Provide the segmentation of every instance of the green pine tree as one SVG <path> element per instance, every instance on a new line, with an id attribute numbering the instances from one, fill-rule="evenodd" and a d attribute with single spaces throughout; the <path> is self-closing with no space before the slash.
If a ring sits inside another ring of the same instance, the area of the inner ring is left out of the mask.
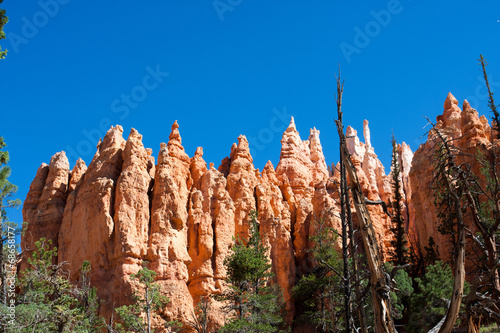
<path id="1" fill-rule="evenodd" d="M 435 326 L 445 315 L 448 308 L 448 303 L 451 298 L 453 291 L 453 284 L 454 278 L 450 267 L 441 261 L 437 260 L 433 265 L 427 266 L 425 275 L 421 278 L 415 278 L 416 290 L 410 297 L 410 318 L 408 328 L 408 332 L 424 332 Z M 467 282 L 464 287 L 464 295 L 468 292 L 469 287 Z"/>
<path id="2" fill-rule="evenodd" d="M 4 25 L 7 24 L 8 20 L 8 17 L 6 16 L 6 12 L 5 10 L 0 8 L 0 40 L 6 38 L 6 36 L 3 30 Z M 2 50 L 1 45 L 0 47 L 0 59 L 4 59 L 6 54 L 7 54 L 7 50 Z M 0 0 L 0 5 L 3 1 L 4 0 Z"/>
<path id="3" fill-rule="evenodd" d="M 170 332 L 176 331 L 179 327 L 178 322 L 167 322 L 157 314 L 157 311 L 165 306 L 170 300 L 163 294 L 159 285 L 155 283 L 156 272 L 150 270 L 146 267 L 142 267 L 137 274 L 131 274 L 131 279 L 139 281 L 142 290 L 138 291 L 134 291 L 132 297 L 134 301 L 132 305 L 125 305 L 115 309 L 122 323 L 115 323 L 113 327 L 108 326 L 108 331 L 113 332 L 122 333 L 129 332 L 150 333 L 155 331 L 152 325 L 153 319 L 158 319 L 164 322 L 165 327 L 169 327 L 171 330 Z"/>
<path id="4" fill-rule="evenodd" d="M 434 265 L 437 260 L 439 260 L 440 256 L 439 252 L 439 248 L 436 244 L 433 238 L 434 237 L 429 237 L 428 244 L 428 246 L 424 246 L 425 251 L 424 262 L 426 267 L 430 265 Z"/>
<path id="5" fill-rule="evenodd" d="M 315 268 L 308 274 L 303 276 L 293 290 L 295 297 L 299 303 L 305 306 L 304 314 L 298 320 L 313 325 L 318 333 L 337 332 L 344 329 L 345 319 L 343 314 L 344 308 L 343 299 L 344 295 L 343 280 L 343 263 L 340 251 L 335 246 L 338 236 L 336 231 L 332 228 L 326 226 L 323 220 L 317 222 L 316 234 L 310 238 L 314 245 L 311 251 L 315 264 Z"/>
<path id="6" fill-rule="evenodd" d="M 390 243 L 392 247 L 390 251 L 391 261 L 397 266 L 401 266 L 406 264 L 410 261 L 409 254 L 409 250 L 407 245 L 406 230 L 402 213 L 401 178 L 401 170 L 399 162 L 396 139 L 393 134 L 392 141 L 392 156 L 391 169 L 392 179 L 391 183 L 393 191 L 393 196 L 392 205 L 393 215 L 391 220 L 393 225 L 390 229 L 394 236 Z"/>
<path id="7" fill-rule="evenodd" d="M 1 240 L 0 251 L 0 286 L 0 303 L 6 305 L 11 298 L 7 296 L 7 289 L 9 284 L 7 280 L 8 271 L 15 269 L 17 258 L 17 247 L 15 244 L 15 236 L 20 233 L 20 229 L 16 223 L 9 220 L 7 216 L 7 209 L 12 208 L 17 208 L 21 203 L 19 199 L 12 199 L 17 191 L 17 186 L 13 185 L 8 179 L 11 173 L 10 167 L 6 165 L 9 161 L 9 155 L 8 151 L 3 150 L 6 146 L 3 137 L 0 137 L 0 236 Z"/>
<path id="8" fill-rule="evenodd" d="M 227 280 L 229 288 L 221 295 L 216 298 L 227 303 L 225 310 L 231 317 L 225 325 L 219 329 L 221 333 L 243 332 L 250 333 L 279 332 L 284 325 L 284 307 L 279 286 L 272 283 L 271 265 L 267 256 L 267 248 L 262 246 L 256 212 L 252 210 L 250 214 L 251 224 L 250 237 L 247 243 L 239 238 L 233 247 L 231 255 L 225 259 L 224 263 L 227 270 Z"/>
<path id="9" fill-rule="evenodd" d="M 57 255 L 57 248 L 52 246 L 51 242 L 42 238 L 35 243 L 36 250 L 32 253 L 32 257 L 28 259 L 28 267 L 20 275 L 18 286 L 20 291 L 16 299 L 15 322 L 2 322 L 3 326 L 10 332 L 75 332 L 79 333 L 90 332 L 100 332 L 101 320 L 97 315 L 98 300 L 94 289 L 88 287 L 80 288 L 69 281 L 68 272 L 64 270 L 64 264 L 53 264 L 54 259 Z M 90 271 L 90 267 L 87 263 L 82 269 L 84 275 Z"/>
<path id="10" fill-rule="evenodd" d="M 405 317 L 408 310 L 408 301 L 410 296 L 414 291 L 412 284 L 412 279 L 406 271 L 400 268 L 394 275 L 394 281 L 392 282 L 394 285 L 390 293 L 391 302 L 393 318 L 396 320 L 401 320 Z M 389 262 L 384 264 L 386 272 L 392 272 L 394 267 L 392 263 Z M 397 322 L 398 324 L 402 324 L 402 322 Z"/>
<path id="11" fill-rule="evenodd" d="M 78 307 L 80 312 L 77 317 L 79 324 L 75 332 L 101 332 L 101 328 L 104 326 L 102 318 L 98 314 L 98 310 L 100 303 L 100 301 L 97 295 L 97 290 L 95 287 L 91 287 L 90 280 L 91 265 L 89 261 L 84 261 L 80 270 L 80 278 L 79 285 L 76 291 L 76 297 L 78 301 Z"/>

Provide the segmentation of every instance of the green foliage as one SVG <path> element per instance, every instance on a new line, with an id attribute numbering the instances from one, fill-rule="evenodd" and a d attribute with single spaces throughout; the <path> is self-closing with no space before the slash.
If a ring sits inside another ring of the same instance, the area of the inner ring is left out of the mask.
<path id="1" fill-rule="evenodd" d="M 402 212 L 402 198 L 401 194 L 402 190 L 401 181 L 401 173 L 397 148 L 396 140 L 393 134 L 392 141 L 392 148 L 393 146 L 392 154 L 391 169 L 392 179 L 391 183 L 393 191 L 393 196 L 391 204 L 393 213 L 391 220 L 393 225 L 390 229 L 394 236 L 390 243 L 391 243 L 392 248 L 389 252 L 392 261 L 396 266 L 404 265 L 410 261 L 409 252 L 403 215 Z"/>
<path id="2" fill-rule="evenodd" d="M 409 329 L 410 332 L 417 332 L 426 331 L 436 325 L 442 318 L 445 314 L 448 306 L 446 300 L 449 300 L 453 291 L 453 276 L 450 267 L 440 261 L 436 261 L 436 263 L 427 267 L 426 272 L 423 278 L 415 278 L 417 290 L 410 298 L 410 305 L 411 311 Z"/>
<path id="3" fill-rule="evenodd" d="M 250 318 L 242 318 L 240 319 L 231 320 L 231 321 L 220 328 L 219 332 L 222 333 L 232 332 L 236 333 L 272 333 L 277 332 L 277 328 L 272 324 L 264 322 L 259 320 L 255 321 L 250 320 Z"/>
<path id="4" fill-rule="evenodd" d="M 343 290 L 342 275 L 343 263 L 339 250 L 334 247 L 337 242 L 337 233 L 331 228 L 327 227 L 322 220 L 317 223 L 316 234 L 310 238 L 314 245 L 311 251 L 315 263 L 315 267 L 311 273 L 303 276 L 293 290 L 295 298 L 304 305 L 306 309 L 304 314 L 300 320 L 313 324 L 318 332 L 336 332 L 342 329 L 345 321 L 342 315 L 343 308 Z"/>
<path id="5" fill-rule="evenodd" d="M 137 279 L 141 286 L 141 292 L 134 291 L 132 296 L 133 300 L 133 304 L 129 305 L 125 305 L 115 309 L 122 323 L 115 323 L 114 328 L 110 328 L 113 332 L 126 333 L 131 332 L 148 333 L 152 332 L 152 321 L 153 317 L 160 317 L 155 313 L 167 304 L 170 300 L 162 293 L 159 285 L 154 283 L 157 272 L 150 270 L 146 267 L 142 267 L 137 274 L 131 274 L 132 281 Z M 175 330 L 179 325 L 175 322 L 165 322 L 165 326 Z M 145 313 L 145 318 L 142 317 Z"/>
<path id="6" fill-rule="evenodd" d="M 227 270 L 227 277 L 228 289 L 216 298 L 221 301 L 226 301 L 225 311 L 233 317 L 220 329 L 220 333 L 241 332 L 278 332 L 284 325 L 284 307 L 279 286 L 271 282 L 272 275 L 270 264 L 266 254 L 268 249 L 262 245 L 256 212 L 252 211 L 250 215 L 251 223 L 250 238 L 246 244 L 239 238 L 232 249 L 232 254 L 225 259 L 224 263 Z"/>
<path id="7" fill-rule="evenodd" d="M 453 258 L 461 245 L 460 235 L 463 223 L 463 216 L 468 206 L 465 193 L 466 189 L 470 187 L 470 174 L 466 175 L 463 169 L 457 167 L 455 162 L 456 154 L 451 148 L 453 143 L 445 140 L 452 140 L 445 137 L 437 131 L 442 141 L 437 144 L 436 148 L 434 164 L 434 174 L 432 186 L 434 197 L 434 204 L 437 210 L 438 224 L 438 230 L 451 243 L 450 251 Z"/>
<path id="8" fill-rule="evenodd" d="M 80 312 L 77 318 L 78 319 L 80 328 L 82 332 L 99 332 L 104 325 L 102 319 L 98 314 L 98 308 L 100 304 L 100 301 L 97 295 L 97 290 L 95 287 L 91 287 L 90 282 L 91 265 L 89 261 L 84 261 L 80 270 L 80 282 L 79 287 L 77 290 L 76 298 L 78 299 Z"/>
<path id="9" fill-rule="evenodd" d="M 438 230 L 442 235 L 447 235 L 452 245 L 450 249 L 456 248 L 457 240 L 457 235 L 458 233 L 456 229 L 457 225 L 456 221 L 457 217 L 456 210 L 456 204 L 452 198 L 448 191 L 442 183 L 436 187 L 435 198 L 434 202 L 437 209 L 438 225 Z"/>
<path id="10" fill-rule="evenodd" d="M 6 208 L 14 208 L 18 207 L 21 203 L 19 199 L 12 200 L 12 198 L 17 191 L 17 187 L 9 182 L 8 179 L 11 173 L 11 169 L 6 165 L 9 161 L 9 155 L 8 151 L 2 150 L 7 146 L 3 138 L 4 137 L 0 137 L 0 200 L 0 208 L 1 218 L 3 223 L 7 221 Z"/>
<path id="11" fill-rule="evenodd" d="M 29 267 L 22 273 L 19 285 L 22 290 L 17 299 L 16 316 L 21 332 L 34 330 L 48 332 L 65 331 L 69 332 L 69 327 L 72 326 L 72 319 L 75 315 L 74 310 L 78 301 L 72 295 L 71 286 L 61 266 L 54 265 L 53 262 L 57 255 L 57 248 L 51 248 L 52 242 L 41 239 L 35 243 L 36 249 L 28 260 Z"/>
<path id="12" fill-rule="evenodd" d="M 9 274 L 15 270 L 15 266 L 17 253 L 17 246 L 15 243 L 15 236 L 22 232 L 16 223 L 8 220 L 7 213 L 7 209 L 16 208 L 20 205 L 20 199 L 13 199 L 18 187 L 9 182 L 8 178 L 11 173 L 11 169 L 6 165 L 9 161 L 9 155 L 8 151 L 3 150 L 6 146 L 3 137 L 0 137 L 0 241 L 0 303 L 8 306 L 8 302 L 14 297 L 8 297 L 8 283 L 7 279 L 12 277 L 13 273 Z"/>
<path id="13" fill-rule="evenodd" d="M 434 237 L 429 237 L 428 244 L 428 246 L 424 246 L 425 253 L 424 260 L 425 266 L 434 265 L 436 261 L 440 258 L 439 249 L 438 244 L 437 246 L 433 238 Z"/>
<path id="14" fill-rule="evenodd" d="M 414 291 L 412 284 L 412 279 L 405 270 L 401 269 L 396 272 L 394 276 L 394 287 L 390 294 L 392 310 L 393 319 L 397 320 L 402 319 L 404 314 L 408 307 L 408 301 L 409 297 Z M 385 263 L 385 269 L 387 272 L 391 272 L 394 266 L 390 263 Z"/>
<path id="15" fill-rule="evenodd" d="M 481 327 L 479 331 L 481 333 L 496 333 L 500 332 L 500 325 L 496 324 L 492 324 L 485 327 Z"/>
<path id="16" fill-rule="evenodd" d="M 0 137 L 0 216 L 1 236 L 2 244 L 10 237 L 14 234 L 16 235 L 20 233 L 20 229 L 17 224 L 8 220 L 7 213 L 7 209 L 12 208 L 16 208 L 20 206 L 21 202 L 19 199 L 13 199 L 13 198 L 17 191 L 18 187 L 12 184 L 8 179 L 11 173 L 10 167 L 6 165 L 10 161 L 8 151 L 3 150 L 6 146 L 3 137 Z"/>
<path id="17" fill-rule="evenodd" d="M 8 17 L 6 16 L 6 12 L 5 10 L 0 8 L 0 40 L 6 38 L 6 36 L 3 30 L 4 25 L 7 24 L 8 20 Z M 6 54 L 7 54 L 7 50 L 2 50 L 1 46 L 0 48 L 0 59 L 4 59 Z M 4 0 L 0 0 L 0 5 L 3 1 Z"/>
<path id="18" fill-rule="evenodd" d="M 36 249 L 28 260 L 28 267 L 21 275 L 18 285 L 20 292 L 16 300 L 15 316 L 16 322 L 3 322 L 4 327 L 7 327 L 9 332 L 100 332 L 100 324 L 101 320 L 97 315 L 98 300 L 94 290 L 88 285 L 83 288 L 79 288 L 70 283 L 67 272 L 63 270 L 63 265 L 57 265 L 53 264 L 57 255 L 57 248 L 51 248 L 51 242 L 42 238 L 34 244 Z M 83 275 L 90 273 L 90 264 L 86 263 L 82 269 Z M 2 308 L 2 312 L 8 309 Z"/>
<path id="19" fill-rule="evenodd" d="M 448 306 L 448 302 L 451 298 L 453 290 L 454 278 L 450 267 L 444 263 L 438 260 L 434 264 L 427 267 L 425 275 L 421 278 L 415 278 L 416 290 L 410 297 L 410 320 L 408 330 L 410 332 L 419 332 L 426 331 L 435 326 L 442 318 L 446 313 Z M 469 286 L 466 282 L 464 286 L 464 294 L 468 294 Z"/>
<path id="20" fill-rule="evenodd" d="M 497 146 L 492 146 L 490 152 L 490 158 L 487 158 L 481 150 L 477 149 L 476 154 L 476 159 L 480 166 L 480 172 L 482 177 L 478 177 L 477 182 L 482 183 L 482 187 L 487 194 L 485 198 L 481 198 L 475 197 L 476 204 L 481 218 L 481 223 L 485 229 L 491 234 L 499 231 L 498 228 L 494 231 L 494 225 L 500 217 L 496 203 L 500 198 L 500 181 L 498 169 L 499 152 Z"/>

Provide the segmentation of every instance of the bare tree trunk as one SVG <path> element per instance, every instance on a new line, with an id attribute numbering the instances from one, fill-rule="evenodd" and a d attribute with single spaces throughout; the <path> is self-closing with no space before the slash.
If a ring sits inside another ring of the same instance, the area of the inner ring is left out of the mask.
<path id="1" fill-rule="evenodd" d="M 480 331 L 480 318 L 470 317 L 467 324 L 467 333 L 479 333 Z"/>
<path id="2" fill-rule="evenodd" d="M 445 321 L 439 331 L 440 333 L 451 332 L 458 317 L 463 296 L 463 290 L 465 278 L 465 233 L 460 205 L 458 205 L 456 209 L 457 213 L 460 212 L 459 218 L 460 220 L 458 228 L 459 228 L 458 242 L 457 245 L 458 246 L 456 258 L 456 262 L 454 276 L 454 286 L 450 304 Z"/>
<path id="3" fill-rule="evenodd" d="M 364 307 L 361 302 L 361 298 L 362 292 L 361 292 L 358 263 L 358 259 L 354 237 L 354 229 L 353 225 L 352 216 L 348 191 L 348 185 L 345 181 L 345 192 L 347 195 L 346 210 L 347 214 L 347 218 L 349 229 L 349 233 L 350 251 L 352 255 L 352 262 L 355 288 L 356 302 L 357 309 L 360 325 L 360 333 L 368 333 L 366 321 L 366 315 Z"/>
<path id="4" fill-rule="evenodd" d="M 346 320 L 346 332 L 351 332 L 351 295 L 350 274 L 348 260 L 349 256 L 348 239 L 348 225 L 346 207 L 346 202 L 348 198 L 345 185 L 347 182 L 346 178 L 345 167 L 341 163 L 341 192 L 340 196 L 341 206 L 342 235 L 342 244 L 343 266 L 343 274 L 344 296 L 345 322 Z"/>
<path id="5" fill-rule="evenodd" d="M 346 171 L 349 176 L 352 196 L 359 222 L 366 253 L 370 275 L 370 283 L 373 302 L 375 326 L 375 332 L 391 333 L 396 332 L 391 314 L 391 309 L 389 297 L 390 288 L 386 276 L 383 271 L 379 248 L 373 227 L 371 218 L 368 212 L 364 196 L 361 189 L 354 165 L 353 165 L 348 152 L 342 123 L 336 120 L 338 133 L 343 151 L 342 157 L 342 162 L 346 168 Z"/>
<path id="6" fill-rule="evenodd" d="M 343 270 L 344 303 L 345 321 L 345 330 L 350 333 L 352 331 L 351 326 L 352 319 L 351 310 L 351 295 L 350 274 L 348 260 L 349 256 L 348 237 L 348 224 L 346 206 L 349 201 L 347 189 L 347 180 L 345 167 L 342 163 L 340 166 L 340 196 L 341 212 L 342 234 L 342 248 Z M 343 82 L 340 81 L 340 72 L 337 81 L 337 93 L 336 97 L 338 120 L 341 124 L 343 115 L 341 110 L 342 104 Z M 340 144 L 340 154 L 342 155 L 343 148 Z"/>
<path id="7" fill-rule="evenodd" d="M 467 183 L 468 181 L 467 177 L 455 163 L 454 158 L 454 154 L 440 131 L 433 127 L 434 132 L 436 133 L 442 143 L 444 150 L 444 160 L 438 165 L 440 176 L 445 183 L 449 194 L 453 200 L 455 212 L 455 216 L 458 236 L 454 250 L 455 259 L 454 278 L 454 285 L 453 292 L 444 322 L 440 328 L 439 333 L 451 332 L 455 324 L 458 317 L 463 296 L 463 290 L 465 279 L 465 229 L 463 217 L 461 198 L 457 192 L 457 186 L 464 190 L 463 192 L 467 193 L 468 189 Z M 450 179 L 449 171 L 451 171 L 451 176 L 454 179 Z M 458 182 L 464 182 L 461 184 Z"/>

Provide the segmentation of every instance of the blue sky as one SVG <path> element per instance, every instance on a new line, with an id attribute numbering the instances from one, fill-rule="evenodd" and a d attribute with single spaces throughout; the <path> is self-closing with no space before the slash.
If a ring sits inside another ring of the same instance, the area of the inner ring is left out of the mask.
<path id="1" fill-rule="evenodd" d="M 11 20 L 5 27 L 7 39 L 0 42 L 9 52 L 6 59 L 0 61 L 0 134 L 6 140 L 11 159 L 11 182 L 19 186 L 18 197 L 23 201 L 39 165 L 61 149 L 67 151 L 72 167 L 78 155 L 90 163 L 98 139 L 111 124 L 122 124 L 126 138 L 132 126 L 144 135 L 144 146 L 152 148 L 156 157 L 161 142 L 167 142 L 172 122 L 178 120 L 185 150 L 192 157 L 197 146 L 203 146 L 205 160 L 217 166 L 241 133 L 249 138 L 255 166 L 262 169 L 268 159 L 276 166 L 279 160 L 281 135 L 293 115 L 302 138 L 306 140 L 311 127 L 321 130 L 320 137 L 328 164 L 338 161 L 338 140 L 334 122 L 336 115 L 334 96 L 336 71 L 339 63 L 345 80 L 344 123 L 362 132 L 363 118 L 370 121 L 372 144 L 388 171 L 390 160 L 392 131 L 399 142 L 406 141 L 414 152 L 425 136 L 425 115 L 433 119 L 441 113 L 444 100 L 450 90 L 461 103 L 466 97 L 481 114 L 489 112 L 477 59 L 482 52 L 488 61 L 492 88 L 500 92 L 500 1 L 494 0 L 477 2 L 467 1 L 311 1 L 253 0 L 115 1 L 87 2 L 72 0 L 6 1 L 2 4 Z M 21 209 L 10 213 L 11 220 L 22 222 Z"/>

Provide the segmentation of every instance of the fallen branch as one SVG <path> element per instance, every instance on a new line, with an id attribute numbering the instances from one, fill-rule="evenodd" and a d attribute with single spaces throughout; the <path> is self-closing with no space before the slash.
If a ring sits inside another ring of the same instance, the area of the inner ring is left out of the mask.
<path id="1" fill-rule="evenodd" d="M 392 218 L 392 215 L 388 212 L 388 208 L 386 203 L 382 200 L 379 200 L 373 201 L 366 198 L 365 199 L 365 203 L 368 205 L 381 205 L 385 214 Z"/>

